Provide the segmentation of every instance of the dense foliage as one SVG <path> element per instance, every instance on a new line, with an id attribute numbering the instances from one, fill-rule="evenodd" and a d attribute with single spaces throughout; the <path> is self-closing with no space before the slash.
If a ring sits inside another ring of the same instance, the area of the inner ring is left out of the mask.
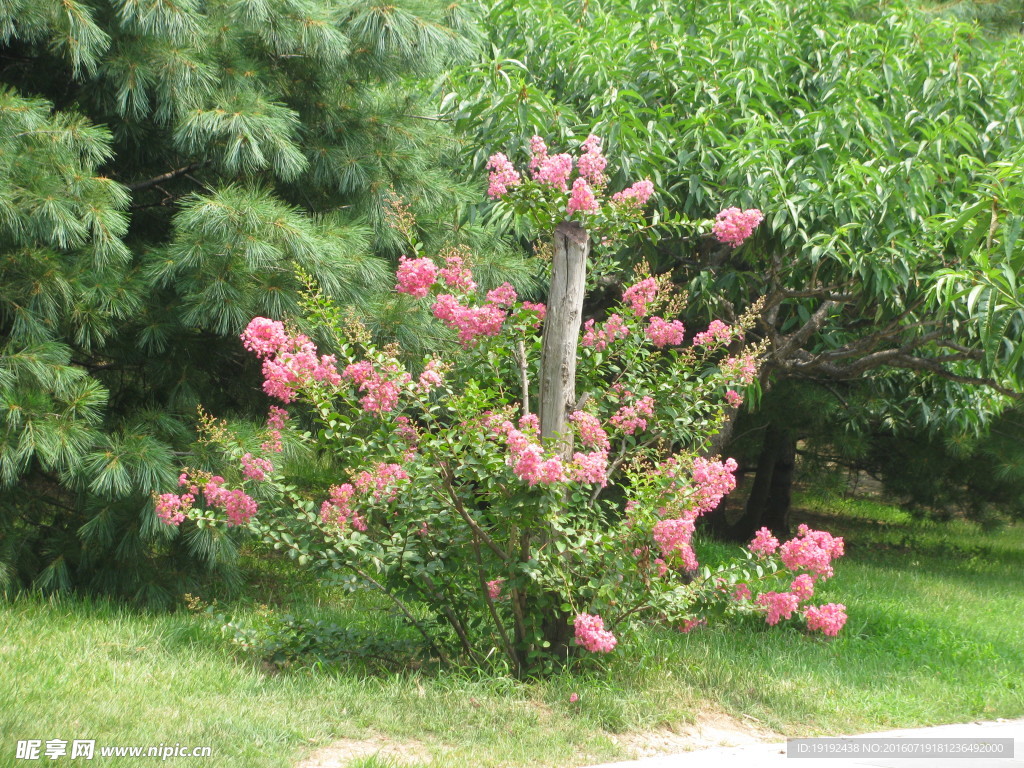
<path id="1" fill-rule="evenodd" d="M 0 3 L 0 488 L 0 582 L 60 588 L 75 584 L 159 601 L 180 590 L 204 564 L 231 582 L 232 539 L 194 529 L 179 537 L 155 521 L 151 495 L 175 476 L 174 469 L 194 439 L 195 408 L 201 404 L 225 414 L 262 408 L 255 368 L 237 351 L 237 334 L 255 313 L 279 318 L 297 307 L 297 266 L 314 277 L 330 296 L 366 309 L 380 333 L 394 333 L 394 309 L 378 302 L 397 241 L 384 222 L 391 200 L 404 197 L 420 217 L 426 237 L 452 238 L 449 212 L 465 195 L 441 165 L 452 144 L 415 78 L 435 75 L 470 49 L 474 34 L 461 5 L 426 2 L 232 2 L 153 4 L 5 0 Z"/>
<path id="2" fill-rule="evenodd" d="M 486 25 L 492 43 L 485 58 L 450 81 L 449 112 L 461 128 L 478 136 L 476 164 L 498 137 L 515 136 L 524 147 L 536 125 L 556 126 L 566 134 L 588 127 L 605 135 L 625 174 L 650 177 L 658 191 L 658 224 L 647 249 L 621 253 L 624 264 L 642 256 L 691 292 L 685 317 L 731 319 L 763 297 L 756 334 L 768 344 L 761 375 L 767 398 L 783 378 L 818 383 L 882 381 L 900 410 L 974 430 L 1003 407 L 1004 395 L 1017 391 L 1024 363 L 1020 338 L 1024 323 L 1018 280 L 1024 269 L 1022 179 L 1024 161 L 1024 90 L 1021 85 L 1024 44 L 1018 37 L 992 42 L 975 27 L 899 5 L 876 6 L 855 0 L 670 3 L 659 0 L 534 0 L 493 4 Z M 739 250 L 692 237 L 680 221 L 710 216 L 720 204 L 771 211 L 755 238 Z M 766 486 L 799 435 L 781 419 L 779 437 L 758 456 Z"/>

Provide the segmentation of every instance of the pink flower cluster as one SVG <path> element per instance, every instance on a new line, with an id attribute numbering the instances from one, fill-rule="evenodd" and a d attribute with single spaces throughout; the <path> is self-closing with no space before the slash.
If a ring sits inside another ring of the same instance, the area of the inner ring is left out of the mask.
<path id="1" fill-rule="evenodd" d="M 743 404 L 744 400 L 743 396 L 738 392 L 732 389 L 726 391 L 724 396 L 726 401 L 730 407 L 737 408 Z"/>
<path id="2" fill-rule="evenodd" d="M 503 436 L 510 453 L 506 460 L 516 476 L 532 487 L 537 484 L 549 484 L 562 481 L 564 477 L 564 468 L 560 457 L 544 458 L 542 446 L 533 440 L 530 435 L 514 426 L 511 421 L 506 420 L 492 424 L 492 428 L 495 433 Z M 536 436 L 536 416 L 524 416 L 520 423 L 522 428 Z"/>
<path id="3" fill-rule="evenodd" d="M 418 298 L 426 297 L 438 276 L 438 271 L 434 262 L 428 258 L 408 259 L 401 255 L 396 273 L 397 283 L 396 287 L 397 291 L 411 295 Z"/>
<path id="4" fill-rule="evenodd" d="M 498 304 L 490 303 L 477 307 L 464 306 L 453 294 L 439 294 L 432 309 L 433 314 L 447 326 L 458 331 L 459 342 L 465 347 L 471 347 L 481 336 L 494 336 L 499 334 L 507 314 Z"/>
<path id="5" fill-rule="evenodd" d="M 698 562 L 691 544 L 695 526 L 696 514 L 687 513 L 684 517 L 660 520 L 654 526 L 652 533 L 653 538 L 666 558 L 676 555 L 681 559 L 684 566 L 687 570 L 695 570 L 698 566 Z"/>
<path id="6" fill-rule="evenodd" d="M 667 321 L 660 317 L 655 316 L 650 318 L 649 324 L 645 331 L 646 335 L 656 347 L 661 348 L 672 345 L 678 345 L 683 342 L 685 334 L 685 327 L 679 320 Z"/>
<path id="7" fill-rule="evenodd" d="M 646 317 L 648 305 L 656 299 L 658 292 L 658 286 L 655 278 L 649 277 L 627 288 L 623 294 L 622 303 L 629 306 L 635 317 Z"/>
<path id="8" fill-rule="evenodd" d="M 814 578 L 807 574 L 799 574 L 792 582 L 790 588 L 790 592 L 796 595 L 799 601 L 803 602 L 813 597 L 814 591 Z"/>
<path id="9" fill-rule="evenodd" d="M 486 585 L 489 599 L 496 600 L 500 598 L 501 596 L 504 579 L 499 578 L 486 582 Z"/>
<path id="10" fill-rule="evenodd" d="M 446 257 L 446 266 L 437 272 L 440 278 L 450 289 L 466 292 L 475 290 L 477 285 L 473 279 L 471 272 L 460 255 L 453 253 Z"/>
<path id="11" fill-rule="evenodd" d="M 576 425 L 581 440 L 585 446 L 598 449 L 607 452 L 611 447 L 606 432 L 602 427 L 599 419 L 591 414 L 581 411 L 574 411 L 570 416 L 570 421 Z"/>
<path id="12" fill-rule="evenodd" d="M 683 623 L 679 628 L 680 632 L 687 634 L 700 627 L 708 625 L 706 619 L 698 618 L 692 618 L 688 619 L 685 619 Z"/>
<path id="13" fill-rule="evenodd" d="M 830 603 L 819 607 L 809 606 L 804 613 L 808 629 L 821 631 L 828 636 L 836 636 L 846 623 L 847 617 L 845 610 L 845 605 Z"/>
<path id="14" fill-rule="evenodd" d="M 321 505 L 321 518 L 325 524 L 333 524 L 343 529 L 349 522 L 353 529 L 360 531 L 368 530 L 364 519 L 352 506 L 352 500 L 356 490 L 352 484 L 345 483 L 330 488 L 330 498 Z"/>
<path id="15" fill-rule="evenodd" d="M 247 477 L 256 481 L 261 481 L 265 480 L 267 474 L 274 471 L 273 463 L 266 459 L 253 457 L 251 453 L 246 453 L 241 459 L 243 474 Z"/>
<path id="16" fill-rule="evenodd" d="M 242 525 L 249 521 L 257 513 L 257 503 L 241 489 L 230 490 L 223 487 L 223 478 L 216 476 L 209 480 L 203 489 L 203 494 L 209 506 L 223 509 L 228 517 L 228 525 Z"/>
<path id="17" fill-rule="evenodd" d="M 638 208 L 646 204 L 652 196 L 654 192 L 654 184 L 649 180 L 645 179 L 635 183 L 626 189 L 614 194 L 611 199 L 613 204 L 625 207 L 630 206 Z"/>
<path id="18" fill-rule="evenodd" d="M 587 180 L 582 177 L 578 177 L 574 182 L 566 210 L 569 215 L 576 212 L 590 213 L 599 210 L 599 205 L 595 195 Z"/>
<path id="19" fill-rule="evenodd" d="M 442 364 L 435 359 L 428 361 L 418 379 L 416 387 L 418 391 L 425 393 L 443 384 L 444 378 L 442 371 Z"/>
<path id="20" fill-rule="evenodd" d="M 279 453 L 283 451 L 283 446 L 281 432 L 284 428 L 285 422 L 289 419 L 289 415 L 287 411 L 277 406 L 270 406 L 267 421 L 267 426 L 269 429 L 269 439 L 261 444 L 261 450 Z"/>
<path id="21" fill-rule="evenodd" d="M 531 140 L 532 155 L 529 166 L 535 180 L 549 185 L 564 192 L 568 189 L 567 183 L 573 167 L 572 157 L 568 154 L 561 154 L 549 156 L 546 144 L 540 136 L 534 136 Z"/>
<path id="22" fill-rule="evenodd" d="M 778 540 L 767 527 L 762 527 L 756 533 L 754 538 L 748 546 L 748 548 L 752 553 L 762 556 L 769 556 L 775 553 L 781 543 Z"/>
<path id="23" fill-rule="evenodd" d="M 769 625 L 775 625 L 782 619 L 789 619 L 797 609 L 799 600 L 797 595 L 787 592 L 768 592 L 758 595 L 756 603 L 767 608 L 767 616 L 766 620 Z"/>
<path id="24" fill-rule="evenodd" d="M 598 615 L 582 613 L 575 618 L 574 625 L 576 643 L 588 651 L 593 652 L 610 653 L 615 647 L 618 641 L 613 634 L 604 628 L 603 619 Z"/>
<path id="25" fill-rule="evenodd" d="M 368 412 L 380 414 L 394 410 L 397 406 L 402 390 L 411 383 L 411 376 L 395 361 L 385 362 L 379 370 L 367 359 L 347 366 L 340 377 L 352 382 L 363 395 L 360 399 L 361 407 Z"/>
<path id="26" fill-rule="evenodd" d="M 626 338 L 629 334 L 629 329 L 621 316 L 613 313 L 602 326 L 596 328 L 594 319 L 587 320 L 584 325 L 584 331 L 582 341 L 582 345 L 586 347 L 592 347 L 600 353 L 616 340 Z"/>
<path id="27" fill-rule="evenodd" d="M 489 182 L 488 195 L 493 199 L 499 198 L 507 193 L 508 188 L 521 184 L 521 177 L 506 156 L 502 153 L 497 153 L 488 159 L 487 167 L 491 172 L 489 176 Z"/>
<path id="28" fill-rule="evenodd" d="M 692 479 L 694 486 L 694 491 L 690 501 L 699 514 L 715 509 L 724 497 L 735 488 L 736 484 L 734 474 L 738 466 L 735 459 L 729 458 L 724 461 L 712 461 L 698 456 L 693 462 Z"/>
<path id="29" fill-rule="evenodd" d="M 735 586 L 733 593 L 733 599 L 738 602 L 752 600 L 752 593 L 749 587 L 746 583 L 740 583 Z"/>
<path id="30" fill-rule="evenodd" d="M 744 385 L 750 385 L 755 379 L 757 375 L 757 364 L 752 354 L 748 353 L 738 357 L 732 357 L 727 359 L 721 363 L 720 368 L 723 374 L 728 378 L 738 381 Z"/>
<path id="31" fill-rule="evenodd" d="M 333 386 L 340 385 L 341 379 L 336 368 L 336 357 L 326 355 L 318 358 L 316 346 L 305 335 L 289 336 L 280 322 L 258 317 L 251 321 L 241 336 L 244 346 L 263 358 L 264 392 L 287 403 L 293 401 L 298 388 L 314 380 L 325 382 Z"/>
<path id="32" fill-rule="evenodd" d="M 709 346 L 715 344 L 721 344 L 728 343 L 732 338 L 735 331 L 732 327 L 717 319 L 711 322 L 707 330 L 696 334 L 693 339 L 693 346 Z"/>
<path id="33" fill-rule="evenodd" d="M 624 405 L 610 418 L 610 422 L 629 436 L 638 431 L 646 430 L 648 423 L 647 418 L 653 417 L 654 400 L 649 395 L 641 398 L 633 405 Z"/>
<path id="34" fill-rule="evenodd" d="M 577 162 L 579 173 L 586 181 L 595 186 L 601 186 L 607 181 L 604 172 L 607 165 L 607 160 L 602 154 L 601 139 L 591 133 L 582 145 L 583 152 Z"/>
<path id="35" fill-rule="evenodd" d="M 371 470 L 364 470 L 358 473 L 353 480 L 356 490 L 361 494 L 371 496 L 374 501 L 392 501 L 397 497 L 401 484 L 409 479 L 409 475 L 401 465 L 394 463 L 385 463 L 381 462 L 372 466 Z"/>
<path id="36" fill-rule="evenodd" d="M 257 502 L 240 489 L 230 490 L 223 487 L 224 477 L 213 476 L 201 486 L 202 493 L 208 506 L 221 509 L 226 513 L 228 526 L 242 525 L 249 521 L 257 512 Z M 183 520 L 188 509 L 192 508 L 195 498 L 200 493 L 200 485 L 190 482 L 187 473 L 182 473 L 179 478 L 179 485 L 189 487 L 188 493 L 177 496 L 173 494 L 163 494 L 157 498 L 156 508 L 158 516 L 168 524 L 179 525 Z"/>
<path id="37" fill-rule="evenodd" d="M 829 532 L 812 530 L 806 524 L 798 527 L 798 535 L 781 546 L 779 551 L 782 562 L 790 570 L 805 570 L 817 577 L 828 578 L 833 575 L 832 560 L 844 554 L 844 540 L 840 537 L 833 537 Z"/>
<path id="38" fill-rule="evenodd" d="M 604 450 L 598 450 L 587 453 L 575 452 L 569 468 L 571 479 L 582 484 L 598 484 L 604 487 L 607 483 L 608 452 Z"/>
<path id="39" fill-rule="evenodd" d="M 742 211 L 735 207 L 730 207 L 717 214 L 712 230 L 713 234 L 720 242 L 737 247 L 750 237 L 754 230 L 763 220 L 763 213 L 757 209 L 750 209 Z"/>
<path id="40" fill-rule="evenodd" d="M 159 495 L 156 499 L 155 505 L 157 516 L 167 524 L 178 526 L 184 521 L 187 511 L 192 508 L 194 501 L 194 496 L 189 493 L 178 495 L 169 493 Z"/>

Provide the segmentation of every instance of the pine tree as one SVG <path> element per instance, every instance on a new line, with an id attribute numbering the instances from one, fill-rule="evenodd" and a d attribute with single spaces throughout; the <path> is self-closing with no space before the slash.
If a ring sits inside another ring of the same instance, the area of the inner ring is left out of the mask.
<path id="1" fill-rule="evenodd" d="M 153 517 L 152 494 L 174 484 L 177 466 L 203 456 L 191 453 L 196 409 L 256 416 L 265 405 L 252 364 L 242 355 L 236 336 L 252 316 L 286 317 L 297 308 L 300 269 L 340 302 L 387 310 L 387 263 L 404 244 L 387 222 L 389 200 L 407 200 L 427 239 L 455 238 L 454 209 L 468 194 L 443 168 L 454 146 L 422 83 L 473 48 L 472 20 L 458 3 L 406 0 L 384 4 L 311 0 L 113 1 L 0 0 L 0 520 L 0 587 L 28 583 L 48 590 L 78 586 L 160 601 L 185 588 L 202 565 L 222 581 L 234 581 L 235 542 L 204 529 L 173 534 Z"/>

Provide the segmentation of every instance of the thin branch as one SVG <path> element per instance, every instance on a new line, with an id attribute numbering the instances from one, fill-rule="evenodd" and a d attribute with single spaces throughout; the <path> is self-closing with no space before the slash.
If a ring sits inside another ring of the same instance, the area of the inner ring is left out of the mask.
<path id="1" fill-rule="evenodd" d="M 162 183 L 188 174 L 204 166 L 205 162 L 196 161 L 188 165 L 151 178 L 124 185 L 133 192 L 140 192 Z"/>

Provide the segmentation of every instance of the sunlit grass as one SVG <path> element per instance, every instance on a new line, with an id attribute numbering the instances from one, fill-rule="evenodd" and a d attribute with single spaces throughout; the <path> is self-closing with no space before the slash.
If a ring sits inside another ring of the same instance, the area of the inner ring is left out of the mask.
<path id="1" fill-rule="evenodd" d="M 4 685 L 15 694 L 0 701 L 0 765 L 18 765 L 13 752 L 17 739 L 92 738 L 106 745 L 188 744 L 213 746 L 215 766 L 291 766 L 313 747 L 340 738 L 382 738 L 418 744 L 424 764 L 439 766 L 570 765 L 625 757 L 609 734 L 680 725 L 709 707 L 752 718 L 788 735 L 853 732 L 1024 714 L 1024 618 L 1019 607 L 1024 588 L 1024 525 L 989 532 L 965 522 L 926 524 L 887 504 L 802 498 L 795 519 L 847 537 L 847 554 L 815 599 L 846 604 L 850 621 L 835 640 L 752 622 L 714 626 L 687 634 L 654 627 L 629 638 L 597 669 L 526 684 L 500 675 L 432 670 L 372 671 L 359 664 L 278 672 L 238 648 L 207 613 L 143 614 L 96 601 L 23 598 L 0 605 L 0 665 Z M 399 625 L 389 608 L 372 599 L 322 587 L 286 562 L 253 558 L 250 599 L 219 607 L 242 625 L 260 626 L 268 615 L 288 614 L 359 626 L 364 632 L 394 633 Z M 699 554 L 709 563 L 727 551 L 725 544 L 703 543 Z M 390 758 L 361 758 L 355 768 L 390 766 Z M 166 765 L 197 765 L 196 758 L 167 759 Z"/>

